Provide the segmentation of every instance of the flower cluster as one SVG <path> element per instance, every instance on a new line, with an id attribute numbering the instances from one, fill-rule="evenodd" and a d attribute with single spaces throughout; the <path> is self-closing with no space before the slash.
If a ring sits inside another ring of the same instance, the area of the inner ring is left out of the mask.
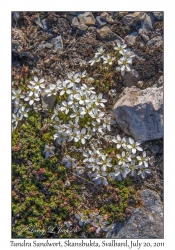
<path id="1" fill-rule="evenodd" d="M 106 56 L 104 55 L 105 51 L 102 46 L 99 48 L 97 53 L 95 53 L 95 55 L 93 59 L 89 61 L 89 63 L 91 66 L 101 61 L 101 59 L 103 60 L 103 64 L 106 65 L 112 65 L 112 64 L 117 62 L 119 66 L 117 68 L 116 66 L 116 71 L 120 71 L 122 76 L 124 75 L 126 71 L 131 71 L 131 69 L 130 65 L 132 64 L 132 60 L 135 55 L 130 49 L 126 49 L 127 45 L 125 44 L 122 45 L 120 41 L 118 40 L 116 40 L 114 44 L 114 50 L 116 53 L 115 57 L 114 55 L 113 57 L 111 53 L 108 53 Z"/>
<path id="2" fill-rule="evenodd" d="M 61 98 L 61 101 L 59 105 L 57 104 L 52 117 L 54 128 L 58 131 L 54 135 L 54 139 L 56 140 L 56 144 L 61 145 L 66 141 L 70 141 L 79 142 L 84 145 L 87 140 L 91 139 L 94 134 L 104 134 L 106 130 L 111 131 L 111 126 L 115 123 L 109 115 L 106 115 L 104 111 L 105 107 L 104 103 L 108 102 L 103 97 L 103 93 L 96 94 L 94 87 L 90 87 L 84 83 L 82 83 L 82 74 L 84 78 L 85 72 L 81 73 L 76 73 L 72 72 L 68 74 L 68 79 L 62 82 L 59 80 L 53 89 L 52 85 L 51 86 L 54 91 L 58 91 Z M 81 84 L 79 87 L 78 84 L 81 80 Z M 48 96 L 50 93 L 48 89 Z"/>
<path id="3" fill-rule="evenodd" d="M 109 222 L 105 220 L 103 216 L 99 215 L 99 212 L 93 212 L 89 214 L 87 214 L 79 213 L 75 214 L 75 218 L 78 220 L 79 226 L 83 227 L 83 224 L 91 224 L 93 228 L 94 226 L 94 231 L 98 234 L 103 231 L 104 232 L 106 232 L 112 229 L 111 228 L 112 223 L 109 227 Z"/>

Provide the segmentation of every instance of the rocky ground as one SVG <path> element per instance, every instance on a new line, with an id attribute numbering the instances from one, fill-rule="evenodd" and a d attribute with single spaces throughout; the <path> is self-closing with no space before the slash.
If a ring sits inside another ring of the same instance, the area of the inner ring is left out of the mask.
<path id="1" fill-rule="evenodd" d="M 77 72 L 86 70 L 91 77 L 100 80 L 100 86 L 96 86 L 96 90 L 101 90 L 107 99 L 109 90 L 115 90 L 115 95 L 110 97 L 106 107 L 109 113 L 112 113 L 117 122 L 110 135 L 120 134 L 121 136 L 130 135 L 136 140 L 141 139 L 148 157 L 153 159 L 151 166 L 151 173 L 145 180 L 137 176 L 133 177 L 135 188 L 140 194 L 141 200 L 139 207 L 134 209 L 131 216 L 127 221 L 119 223 L 111 234 L 113 238 L 163 238 L 163 211 L 162 207 L 163 201 L 163 12 L 12 12 L 12 80 L 17 84 L 26 77 L 30 78 L 36 75 L 39 79 L 44 78 L 47 87 L 50 83 L 55 83 L 57 79 L 64 80 L 67 73 L 73 71 Z M 132 65 L 132 70 L 122 75 L 113 73 L 112 68 L 110 74 L 104 77 L 103 72 L 96 66 L 91 70 L 88 63 L 93 57 L 99 47 L 103 46 L 106 52 L 110 52 L 114 41 L 119 40 L 122 44 L 126 43 L 131 50 L 135 54 Z M 47 115 L 48 110 L 53 107 L 55 103 L 55 98 L 45 99 L 43 94 L 42 98 L 43 110 L 43 115 Z"/>

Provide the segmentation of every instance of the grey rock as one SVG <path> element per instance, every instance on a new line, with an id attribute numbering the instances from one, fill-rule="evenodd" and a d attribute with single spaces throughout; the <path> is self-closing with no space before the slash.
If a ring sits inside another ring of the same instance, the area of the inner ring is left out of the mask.
<path id="1" fill-rule="evenodd" d="M 45 47 L 49 49 L 53 47 L 53 45 L 49 43 L 47 43 L 46 42 Z"/>
<path id="2" fill-rule="evenodd" d="M 111 31 L 109 27 L 107 26 L 102 27 L 101 29 L 97 29 L 97 35 L 98 39 L 103 40 L 114 40 L 119 39 L 122 43 L 123 41 L 123 39 L 115 33 Z"/>
<path id="3" fill-rule="evenodd" d="M 153 46 L 157 48 L 158 47 L 162 45 L 163 44 L 163 40 L 162 36 L 158 36 L 153 38 L 146 44 L 149 46 Z"/>
<path id="4" fill-rule="evenodd" d="M 153 14 L 151 13 L 147 14 L 146 14 L 144 19 L 142 20 L 141 25 L 142 33 L 146 33 L 145 34 L 153 29 L 154 24 L 155 22 L 155 18 Z"/>
<path id="5" fill-rule="evenodd" d="M 78 25 L 77 29 L 77 33 L 80 35 L 85 34 L 88 28 L 88 26 L 84 24 L 79 24 L 81 25 Z"/>
<path id="6" fill-rule="evenodd" d="M 163 20 L 163 12 L 152 12 L 155 17 L 159 20 Z"/>
<path id="7" fill-rule="evenodd" d="M 124 37 L 126 38 L 124 38 L 125 42 L 129 45 L 127 46 L 133 46 L 135 44 L 138 33 L 137 32 L 133 32 L 131 33 Z"/>
<path id="8" fill-rule="evenodd" d="M 40 28 L 44 29 L 43 25 L 41 21 L 41 19 L 39 15 L 40 14 L 36 15 L 34 19 L 33 20 Z"/>
<path id="9" fill-rule="evenodd" d="M 63 43 L 61 35 L 59 35 L 56 37 L 51 39 L 50 43 L 53 45 L 53 50 L 58 51 L 62 51 L 63 49 Z"/>
<path id="10" fill-rule="evenodd" d="M 124 80 L 123 85 L 127 87 L 136 86 L 137 83 L 139 79 L 139 74 L 136 70 L 132 69 L 131 71 L 125 73 L 125 75 L 121 78 Z"/>
<path id="11" fill-rule="evenodd" d="M 113 108 L 114 114 L 117 122 L 125 133 L 130 135 L 137 140 L 141 139 L 140 140 L 144 141 L 158 139 L 163 137 L 163 87 L 158 88 L 154 87 L 147 88 L 143 90 L 136 87 L 129 87 L 131 88 L 126 87 L 120 96 Z"/>
<path id="12" fill-rule="evenodd" d="M 127 11 L 123 12 L 118 12 L 118 16 L 122 18 L 123 17 L 129 14 L 129 12 L 125 12 Z"/>
<path id="13" fill-rule="evenodd" d="M 124 16 L 123 18 L 123 22 L 125 26 L 135 26 L 145 18 L 145 13 L 143 12 L 134 12 L 133 14 L 129 14 Z"/>
<path id="14" fill-rule="evenodd" d="M 164 81 L 163 76 L 164 75 L 160 76 L 159 80 L 158 78 L 158 83 L 159 85 L 163 85 Z"/>
<path id="15" fill-rule="evenodd" d="M 101 19 L 100 16 L 97 16 L 96 18 L 97 26 L 100 27 L 105 26 L 103 25 L 107 24 L 107 22 Z"/>
<path id="16" fill-rule="evenodd" d="M 155 191 L 150 190 L 146 190 L 140 191 L 140 195 L 143 203 L 143 205 L 135 210 L 127 221 L 123 222 L 117 222 L 115 227 L 112 231 L 110 237 L 113 238 L 120 239 L 124 238 L 137 239 L 146 239 L 157 238 L 159 239 L 164 237 L 163 228 L 163 206 L 161 202 L 161 200 L 159 196 Z"/>
<path id="17" fill-rule="evenodd" d="M 42 22 L 41 20 L 43 27 L 43 29 L 46 30 L 50 27 L 48 25 L 46 19 L 42 19 Z"/>
<path id="18" fill-rule="evenodd" d="M 85 13 L 78 15 L 78 19 L 80 23 L 80 24 L 89 25 L 95 25 L 95 19 L 92 13 L 90 12 L 85 12 Z"/>
<path id="19" fill-rule="evenodd" d="M 45 59 L 44 62 L 45 67 L 48 68 L 53 64 L 55 60 L 51 58 L 47 58 L 49 59 Z"/>
<path id="20" fill-rule="evenodd" d="M 21 12 L 16 11 L 14 12 L 13 13 L 13 19 L 17 22 L 21 17 Z"/>
<path id="21" fill-rule="evenodd" d="M 78 20 L 77 17 L 74 17 L 72 20 L 72 26 L 75 27 L 79 26 L 80 25 Z"/>
<path id="22" fill-rule="evenodd" d="M 113 23 L 114 21 L 110 15 L 108 14 L 110 13 L 104 12 L 100 15 L 100 17 L 101 19 L 109 23 Z"/>
<path id="23" fill-rule="evenodd" d="M 42 107 L 44 111 L 45 110 L 48 111 L 53 108 L 55 103 L 56 97 L 55 95 L 54 95 L 47 97 L 47 94 L 49 94 L 44 91 L 42 91 L 41 94 Z"/>

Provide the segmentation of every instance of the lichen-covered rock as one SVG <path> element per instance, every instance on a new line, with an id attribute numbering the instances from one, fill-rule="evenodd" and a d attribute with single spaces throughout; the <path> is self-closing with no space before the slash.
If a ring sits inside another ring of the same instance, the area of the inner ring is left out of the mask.
<path id="1" fill-rule="evenodd" d="M 123 18 L 123 22 L 125 26 L 134 26 L 138 23 L 145 18 L 145 13 L 143 12 L 134 12 L 133 14 L 129 14 L 124 16 Z"/>
<path id="2" fill-rule="evenodd" d="M 155 191 L 149 190 L 148 189 L 140 192 L 141 197 L 143 204 L 142 206 L 136 209 L 135 210 L 127 221 L 117 223 L 116 226 L 111 233 L 111 238 L 115 238 L 119 239 L 124 238 L 129 238 L 133 239 L 138 238 L 136 239 L 142 238 L 144 239 L 159 238 L 159 239 L 164 237 L 163 232 L 163 207 L 159 196 Z"/>
<path id="3" fill-rule="evenodd" d="M 163 87 L 158 88 L 154 87 L 141 90 L 136 87 L 132 87 L 128 88 L 125 88 L 113 108 L 114 114 L 117 122 L 125 133 L 130 135 L 137 140 L 139 139 L 143 141 L 150 140 L 158 139 L 163 137 Z"/>
<path id="4" fill-rule="evenodd" d="M 63 43 L 61 35 L 59 35 L 56 37 L 51 39 L 50 43 L 54 46 L 52 47 L 54 51 L 60 51 L 61 50 L 62 52 L 63 48 Z"/>
<path id="5" fill-rule="evenodd" d="M 100 17 L 101 19 L 106 21 L 111 24 L 114 22 L 114 21 L 110 15 L 108 14 L 110 13 L 104 12 L 100 15 Z"/>
<path id="6" fill-rule="evenodd" d="M 80 23 L 80 24 L 89 25 L 95 25 L 95 19 L 92 13 L 90 12 L 85 12 L 85 13 L 78 15 L 78 19 Z"/>
<path id="7" fill-rule="evenodd" d="M 133 46 L 135 44 L 138 33 L 137 32 L 133 32 L 131 33 L 126 36 L 125 37 L 124 39 L 128 46 Z"/>
<path id="8" fill-rule="evenodd" d="M 159 20 L 163 20 L 163 12 L 153 12 L 154 16 Z"/>
<path id="9" fill-rule="evenodd" d="M 102 27 L 104 28 L 98 29 L 97 30 L 97 35 L 98 39 L 103 40 L 114 40 L 119 39 L 122 43 L 123 41 L 123 39 L 115 33 L 111 31 L 111 29 L 107 26 Z"/>
<path id="10" fill-rule="evenodd" d="M 157 36 L 153 38 L 149 41 L 148 41 L 147 45 L 151 47 L 154 46 L 156 48 L 162 45 L 163 45 L 163 40 L 162 36 Z"/>
<path id="11" fill-rule="evenodd" d="M 155 18 L 153 14 L 151 13 L 147 14 L 146 14 L 144 19 L 142 20 L 141 25 L 142 33 L 146 33 L 145 34 L 153 29 L 154 24 L 155 22 Z"/>

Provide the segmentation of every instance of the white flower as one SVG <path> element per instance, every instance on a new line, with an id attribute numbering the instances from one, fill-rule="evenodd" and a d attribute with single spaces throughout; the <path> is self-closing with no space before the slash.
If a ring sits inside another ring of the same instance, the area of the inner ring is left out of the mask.
<path id="1" fill-rule="evenodd" d="M 18 112 L 22 117 L 25 116 L 23 117 L 28 117 L 28 113 L 30 110 L 30 108 L 25 109 L 25 107 L 23 106 L 21 106 L 18 111 Z"/>
<path id="2" fill-rule="evenodd" d="M 61 89 L 60 95 L 64 95 L 64 93 L 71 94 L 72 91 L 70 89 L 74 84 L 71 82 L 64 81 L 62 84 L 63 85 L 58 88 Z"/>
<path id="3" fill-rule="evenodd" d="M 112 159 L 113 158 L 106 158 L 105 154 L 104 156 L 103 154 L 101 158 L 103 159 L 97 164 L 102 165 L 101 169 L 102 171 L 106 171 L 107 167 L 110 167 L 111 169 L 112 165 L 111 163 L 110 163 Z"/>
<path id="4" fill-rule="evenodd" d="M 78 100 L 80 105 L 86 105 L 86 104 L 91 102 L 90 97 L 89 99 L 89 94 L 85 92 L 80 90 L 79 93 L 74 96 L 76 100 Z"/>
<path id="5" fill-rule="evenodd" d="M 110 89 L 112 90 L 109 90 L 108 94 L 112 97 L 114 97 L 116 94 L 116 90 L 114 89 Z"/>
<path id="6" fill-rule="evenodd" d="M 115 180 L 120 174 L 120 172 L 111 172 L 108 174 L 111 179 L 111 180 Z M 118 178 L 121 179 L 121 176 Z"/>
<path id="7" fill-rule="evenodd" d="M 18 100 L 19 102 L 19 99 L 24 99 L 25 96 L 22 94 L 21 93 L 21 89 L 20 88 L 17 90 L 12 89 L 12 94 L 13 92 L 12 96 L 12 100 Z"/>
<path id="8" fill-rule="evenodd" d="M 80 108 L 73 107 L 74 114 L 73 112 L 70 116 L 70 118 L 74 118 L 75 116 L 75 122 L 78 123 L 79 119 L 80 118 L 84 118 L 84 116 L 86 113 L 86 111 L 84 107 L 80 107 Z"/>
<path id="9" fill-rule="evenodd" d="M 92 94 L 90 98 L 94 100 L 94 101 L 97 106 L 101 105 L 99 106 L 104 107 L 104 104 L 102 104 L 108 101 L 105 99 L 103 99 L 103 95 L 104 94 L 100 93 L 97 95 L 99 96 L 93 95 Z"/>
<path id="10" fill-rule="evenodd" d="M 70 166 L 76 167 L 75 161 L 77 161 L 73 158 L 72 158 L 68 155 L 65 156 L 67 157 L 64 157 L 62 161 L 65 163 L 66 163 L 66 167 L 68 168 L 72 167 Z"/>
<path id="11" fill-rule="evenodd" d="M 103 128 L 106 129 L 107 127 L 108 131 L 111 131 L 111 125 L 114 125 L 116 122 L 113 120 L 111 120 L 111 117 L 105 117 L 103 120 Z"/>
<path id="12" fill-rule="evenodd" d="M 35 93 L 35 95 L 39 95 L 39 89 L 37 89 L 33 86 L 28 85 L 30 86 L 27 87 L 31 90 L 27 92 L 28 94 L 28 96 L 33 96 Z"/>
<path id="13" fill-rule="evenodd" d="M 25 101 L 29 101 L 29 105 L 35 104 L 34 103 L 34 101 L 40 101 L 40 98 L 39 97 L 35 92 L 34 95 L 26 97 L 27 98 L 24 98 Z"/>
<path id="14" fill-rule="evenodd" d="M 44 149 L 43 153 L 47 159 L 49 156 L 51 155 L 49 154 L 54 154 L 55 147 L 51 146 L 50 147 L 47 145 L 45 145 L 45 149 Z"/>
<path id="15" fill-rule="evenodd" d="M 79 214 L 75 214 L 76 220 L 77 218 L 79 222 L 79 226 L 83 226 L 83 223 L 87 224 L 90 223 L 90 219 L 87 217 L 89 216 L 87 216 L 82 213 L 77 213 Z"/>
<path id="16" fill-rule="evenodd" d="M 13 102 L 15 109 L 14 107 L 14 111 L 12 112 L 17 113 L 19 109 L 22 105 L 23 104 L 19 103 L 19 99 L 17 99 Z"/>
<path id="17" fill-rule="evenodd" d="M 82 129 L 79 135 L 80 139 L 82 144 L 85 144 L 86 141 L 84 140 L 87 139 L 86 130 L 87 129 L 83 128 Z"/>
<path id="18" fill-rule="evenodd" d="M 30 82 L 34 87 L 36 89 L 40 90 L 40 88 L 43 89 L 45 88 L 45 85 L 43 84 L 44 80 L 43 78 L 38 81 L 38 77 L 34 76 L 34 81 L 30 81 Z"/>
<path id="19" fill-rule="evenodd" d="M 104 176 L 108 175 L 104 172 L 101 173 L 103 174 L 94 173 L 95 176 L 96 177 L 91 180 L 94 181 L 98 184 L 96 185 L 104 184 L 106 187 L 108 185 L 108 181 L 107 180 Z"/>
<path id="20" fill-rule="evenodd" d="M 124 164 L 126 160 L 126 155 L 125 150 L 124 152 L 123 150 L 121 155 L 119 154 L 116 155 L 119 160 L 118 163 L 120 165 Z"/>
<path id="21" fill-rule="evenodd" d="M 80 139 L 80 133 L 78 129 L 76 128 L 72 129 L 74 130 L 69 134 L 69 141 L 74 140 L 76 142 L 78 142 Z"/>
<path id="22" fill-rule="evenodd" d="M 68 78 L 68 80 L 65 80 L 69 83 L 70 82 L 74 83 L 78 83 L 82 80 L 78 77 L 80 77 L 80 74 L 78 73 L 74 74 L 76 73 L 72 72 L 67 74 Z"/>
<path id="23" fill-rule="evenodd" d="M 102 134 L 103 134 L 103 126 L 102 126 L 98 123 L 94 121 L 92 121 L 93 128 L 92 129 L 93 132 L 97 132 L 96 131 Z"/>
<path id="24" fill-rule="evenodd" d="M 97 51 L 99 51 L 95 53 L 95 57 L 101 56 L 105 51 L 102 46 L 98 48 Z"/>
<path id="25" fill-rule="evenodd" d="M 113 142 L 117 144 L 117 149 L 120 149 L 123 143 L 121 138 L 120 135 L 117 135 L 117 139 L 112 139 L 112 143 Z"/>
<path id="26" fill-rule="evenodd" d="M 17 126 L 19 121 L 22 120 L 22 116 L 18 113 L 16 114 L 18 115 L 12 114 L 13 119 L 12 117 L 12 124 L 14 121 L 15 125 L 15 129 Z"/>
<path id="27" fill-rule="evenodd" d="M 69 112 L 70 106 L 66 101 L 62 101 L 61 105 L 62 103 L 62 108 L 61 106 L 60 110 L 65 112 L 65 114 L 68 114 Z"/>
<path id="28" fill-rule="evenodd" d="M 118 60 L 118 65 L 119 63 L 120 67 L 116 67 L 116 71 L 117 70 L 121 71 L 121 75 L 124 75 L 125 73 L 125 71 L 131 71 L 130 64 L 132 64 L 132 58 L 127 58 L 123 57 Z"/>
<path id="29" fill-rule="evenodd" d="M 107 64 L 112 65 L 113 61 L 117 58 L 113 57 L 111 57 L 110 53 L 109 55 L 108 53 L 106 57 L 104 56 L 102 57 L 104 61 L 103 60 L 103 64 Z"/>
<path id="30" fill-rule="evenodd" d="M 101 61 L 100 60 L 100 58 L 98 57 L 94 57 L 93 59 L 89 61 L 91 67 L 94 63 Z"/>
<path id="31" fill-rule="evenodd" d="M 127 164 L 128 168 L 129 169 L 132 176 L 136 175 L 135 174 L 136 169 L 138 169 L 138 167 L 139 166 L 135 165 L 135 160 L 132 160 L 130 164 Z"/>
<path id="32" fill-rule="evenodd" d="M 94 109 L 93 113 L 91 110 L 89 113 L 89 114 L 92 118 L 96 119 L 96 121 L 100 123 L 100 121 L 104 115 L 105 113 L 104 112 L 100 112 L 99 109 L 95 108 L 97 109 Z"/>
<path id="33" fill-rule="evenodd" d="M 125 177 L 126 179 L 127 175 L 130 171 L 127 166 L 128 165 L 124 164 L 119 166 L 114 166 L 114 168 L 117 174 L 118 173 L 120 174 L 117 176 L 119 181 L 121 181 L 123 176 L 124 179 Z"/>
<path id="34" fill-rule="evenodd" d="M 124 55 L 125 51 L 125 48 L 128 46 L 125 44 L 121 45 L 121 42 L 118 40 L 116 40 L 117 46 L 114 46 L 114 49 L 118 51 L 120 54 Z"/>
<path id="35" fill-rule="evenodd" d="M 143 149 L 139 146 L 141 143 L 141 141 L 134 142 L 134 140 L 133 139 L 129 137 L 129 143 L 131 143 L 126 146 L 130 149 L 131 149 L 132 153 L 135 154 L 137 149 L 139 151 L 143 151 Z"/>
<path id="36" fill-rule="evenodd" d="M 127 49 L 125 50 L 123 55 L 125 56 L 123 57 L 130 58 L 134 58 L 135 56 L 135 54 L 129 49 Z"/>
<path id="37" fill-rule="evenodd" d="M 58 88 L 56 84 L 50 84 L 49 87 L 49 89 L 45 89 L 45 92 L 49 94 L 47 94 L 48 97 L 52 95 L 56 95 L 57 94 Z"/>
<path id="38" fill-rule="evenodd" d="M 104 220 L 100 217 L 99 216 L 99 220 L 97 223 L 96 221 L 94 222 L 93 220 L 92 225 L 97 228 L 96 231 L 97 235 L 102 229 L 105 233 L 106 232 L 108 231 L 108 228 L 105 226 L 109 224 L 110 223 L 106 221 L 102 221 Z"/>
<path id="39" fill-rule="evenodd" d="M 143 163 L 144 165 L 147 169 L 148 165 L 148 157 L 146 157 L 146 153 L 147 152 L 143 151 L 142 156 L 138 156 L 136 157 L 138 161 L 139 159 L 139 165 L 140 167 Z"/>
<path id="40" fill-rule="evenodd" d="M 85 84 L 82 84 L 81 89 L 82 90 L 85 92 L 87 92 L 89 94 L 95 94 L 96 92 L 92 90 L 96 89 L 93 87 L 89 87 Z"/>
<path id="41" fill-rule="evenodd" d="M 146 175 L 146 174 L 150 174 L 152 172 L 148 169 L 144 167 L 146 166 L 141 165 L 143 166 L 140 166 L 140 171 L 139 169 L 138 175 L 142 175 L 140 176 L 144 179 Z"/>

